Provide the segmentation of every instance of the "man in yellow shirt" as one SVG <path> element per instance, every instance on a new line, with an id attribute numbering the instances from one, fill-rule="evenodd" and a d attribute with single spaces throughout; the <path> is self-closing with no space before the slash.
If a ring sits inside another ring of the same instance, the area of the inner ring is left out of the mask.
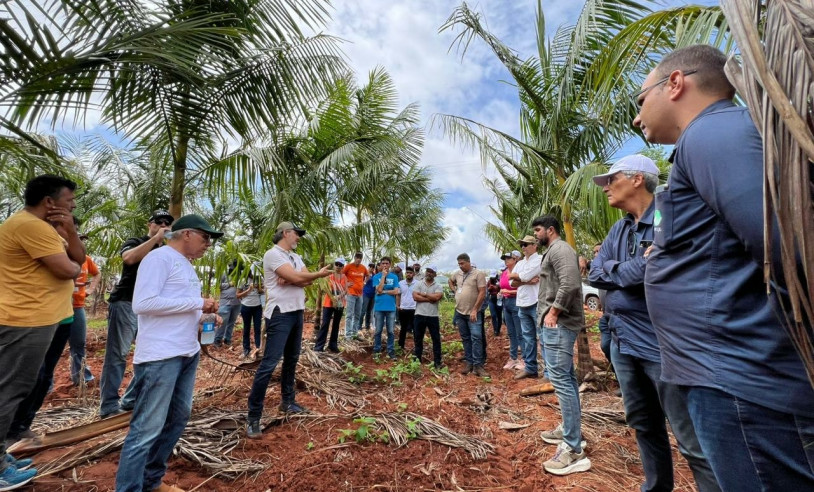
<path id="1" fill-rule="evenodd" d="M 4 286 L 0 291 L 0 489 L 9 490 L 29 481 L 36 475 L 36 469 L 20 470 L 26 463 L 19 462 L 5 452 L 5 442 L 11 421 L 19 404 L 33 388 L 41 365 L 58 323 L 73 316 L 72 301 L 73 279 L 78 276 L 85 258 L 85 250 L 74 225 L 72 211 L 75 207 L 74 197 L 75 183 L 57 176 L 41 175 L 28 182 L 24 194 L 25 206 L 0 225 L 0 282 Z"/>

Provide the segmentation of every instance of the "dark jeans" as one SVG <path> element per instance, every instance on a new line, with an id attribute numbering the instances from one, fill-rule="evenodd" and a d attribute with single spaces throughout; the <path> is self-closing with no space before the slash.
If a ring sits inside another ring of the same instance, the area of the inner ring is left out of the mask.
<path id="1" fill-rule="evenodd" d="M 642 492 L 673 491 L 674 482 L 672 452 L 665 423 L 665 415 L 669 421 L 679 446 L 679 450 L 689 464 L 700 492 L 720 492 L 713 472 L 701 449 L 688 413 L 686 397 L 678 386 L 660 381 L 661 367 L 660 363 L 620 353 L 618 343 L 614 342 L 610 348 L 614 366 L 623 396 L 627 424 L 636 431 L 636 439 L 645 476 L 645 481 L 641 488 Z"/>
<path id="2" fill-rule="evenodd" d="M 779 412 L 738 398 L 718 390 L 702 387 L 682 387 L 687 396 L 689 413 L 701 446 L 723 491 L 728 492 L 789 491 L 814 491 L 814 418 Z"/>
<path id="3" fill-rule="evenodd" d="M 482 322 L 478 316 L 478 321 L 471 321 L 470 315 L 464 315 L 455 311 L 453 322 L 457 328 L 461 337 L 464 348 L 464 355 L 466 362 L 475 366 L 482 366 L 484 363 L 483 340 L 483 331 Z"/>
<path id="4" fill-rule="evenodd" d="M 74 319 L 72 324 L 69 341 L 71 365 L 70 363 L 71 375 L 71 379 L 74 385 L 78 385 L 80 381 L 78 376 L 86 355 L 86 336 L 87 332 L 86 313 L 84 308 L 74 308 Z M 86 365 L 84 371 L 84 380 L 87 382 L 94 379 L 89 367 Z"/>
<path id="5" fill-rule="evenodd" d="M 499 335 L 501 330 L 502 320 L 502 315 L 503 307 L 497 305 L 497 300 L 495 297 L 494 301 L 490 295 L 488 304 L 491 317 L 492 328 L 495 335 Z"/>
<path id="6" fill-rule="evenodd" d="M 329 350 L 338 351 L 338 337 L 341 320 L 344 312 L 344 308 L 323 307 L 321 324 L 320 329 L 315 342 L 314 351 L 324 351 L 327 339 Z M 330 337 L 328 337 L 329 329 L 330 325 Z"/>
<path id="7" fill-rule="evenodd" d="M 612 364 L 611 355 L 611 348 L 612 337 L 609 324 L 610 314 L 603 314 L 599 321 L 598 325 L 600 333 L 600 347 L 607 360 Z"/>
<path id="8" fill-rule="evenodd" d="M 375 297 L 370 297 L 364 296 L 363 299 L 362 310 L 362 314 L 360 320 L 360 330 L 363 326 L 365 330 L 370 330 L 371 326 L 373 322 L 373 312 Z"/>
<path id="9" fill-rule="evenodd" d="M 429 330 L 430 335 L 433 347 L 433 357 L 435 365 L 441 365 L 442 361 L 440 326 L 440 318 L 437 316 L 430 316 L 416 315 L 414 322 L 414 336 L 415 348 L 414 355 L 420 360 L 423 354 L 423 342 L 426 331 Z"/>
<path id="10" fill-rule="evenodd" d="M 134 369 L 138 395 L 120 456 L 116 480 L 116 492 L 140 492 L 144 490 L 154 490 L 160 486 L 167 467 L 167 462 L 191 415 L 195 379 L 200 353 L 190 357 L 179 356 L 135 365 Z"/>
<path id="11" fill-rule="evenodd" d="M 241 314 L 243 321 L 243 346 L 244 352 L 249 352 L 251 349 L 251 338 L 252 326 L 254 330 L 254 339 L 255 347 L 258 348 L 261 346 L 262 314 L 263 309 L 261 305 L 256 306 L 241 306 Z"/>
<path id="12" fill-rule="evenodd" d="M 23 328 L 0 325 L 0 473 L 8 466 L 5 456 L 5 441 L 15 413 L 19 405 L 31 391 L 36 383 L 39 368 L 41 367 L 57 326 L 57 324 L 39 327 L 29 327 Z"/>
<path id="13" fill-rule="evenodd" d="M 229 346 L 232 341 L 233 330 L 241 310 L 241 304 L 236 305 L 220 306 L 218 314 L 222 317 L 223 321 L 219 328 L 216 330 L 214 343 L 217 345 L 224 343 Z"/>
<path id="14" fill-rule="evenodd" d="M 304 310 L 281 313 L 278 306 L 273 312 L 271 318 L 267 319 L 267 338 L 265 352 L 255 375 L 248 399 L 248 420 L 256 420 L 262 417 L 265 395 L 273 372 L 282 357 L 283 361 L 281 380 L 281 404 L 289 404 L 295 402 L 295 372 L 301 349 Z"/>
<path id="15" fill-rule="evenodd" d="M 72 323 L 58 325 L 38 372 L 36 383 L 26 398 L 19 404 L 8 432 L 8 437 L 16 437 L 29 429 L 47 394 L 52 382 L 55 369 L 64 350 L 70 336 Z"/>
<path id="16" fill-rule="evenodd" d="M 408 332 L 413 333 L 414 329 L 415 309 L 402 309 L 398 311 L 398 315 L 400 323 L 400 327 L 398 344 L 401 349 L 405 350 L 406 339 Z"/>
<path id="17" fill-rule="evenodd" d="M 107 337 L 103 367 L 100 382 L 101 399 L 100 404 L 100 415 L 110 414 L 120 409 L 133 409 L 135 398 L 136 376 L 131 380 L 125 393 L 119 402 L 119 390 L 125 372 L 127 357 L 137 334 L 137 317 L 132 310 L 132 303 L 128 301 L 116 301 L 109 304 Z"/>
<path id="18" fill-rule="evenodd" d="M 508 297 L 503 299 L 503 307 L 504 317 L 510 342 L 510 357 L 513 361 L 518 359 L 518 352 L 521 359 L 523 355 L 524 340 L 522 334 L 521 326 L 515 297 Z"/>

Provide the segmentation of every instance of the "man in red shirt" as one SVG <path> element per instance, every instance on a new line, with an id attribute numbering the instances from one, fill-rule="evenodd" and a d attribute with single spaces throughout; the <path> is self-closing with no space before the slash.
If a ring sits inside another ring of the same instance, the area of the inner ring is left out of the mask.
<path id="1" fill-rule="evenodd" d="M 342 272 L 347 278 L 346 314 L 345 335 L 346 340 L 357 337 L 361 326 L 362 317 L 363 291 L 364 284 L 369 276 L 368 268 L 361 264 L 363 257 L 362 252 L 357 252 L 354 256 L 354 260 L 343 268 Z"/>

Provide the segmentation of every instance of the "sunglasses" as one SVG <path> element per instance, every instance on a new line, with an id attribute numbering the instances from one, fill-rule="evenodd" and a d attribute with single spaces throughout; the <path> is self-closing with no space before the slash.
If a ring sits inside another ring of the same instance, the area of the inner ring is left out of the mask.
<path id="1" fill-rule="evenodd" d="M 168 226 L 172 225 L 173 221 L 165 219 L 157 219 L 153 221 L 156 224 L 162 226 Z"/>
<path id="2" fill-rule="evenodd" d="M 188 229 L 192 232 L 199 234 L 206 243 L 211 243 L 213 239 L 212 239 L 211 235 L 203 231 L 196 229 Z"/>

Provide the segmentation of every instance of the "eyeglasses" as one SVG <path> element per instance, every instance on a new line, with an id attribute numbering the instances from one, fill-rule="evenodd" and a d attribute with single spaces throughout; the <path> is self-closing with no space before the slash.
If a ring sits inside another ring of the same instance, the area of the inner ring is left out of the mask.
<path id="1" fill-rule="evenodd" d="M 211 243 L 212 239 L 211 235 L 203 231 L 196 229 L 189 229 L 189 231 L 199 234 L 206 243 Z"/>
<path id="2" fill-rule="evenodd" d="M 640 97 L 652 89 L 661 85 L 668 81 L 670 78 L 669 74 L 650 85 L 632 94 L 631 98 L 634 104 L 639 108 L 643 103 L 645 98 L 639 99 Z M 683 72 L 683 76 L 688 76 L 697 73 L 698 69 L 694 69 Z"/>
<path id="3" fill-rule="evenodd" d="M 156 224 L 162 226 L 170 226 L 173 222 L 173 221 L 165 219 L 157 219 L 153 221 Z"/>

